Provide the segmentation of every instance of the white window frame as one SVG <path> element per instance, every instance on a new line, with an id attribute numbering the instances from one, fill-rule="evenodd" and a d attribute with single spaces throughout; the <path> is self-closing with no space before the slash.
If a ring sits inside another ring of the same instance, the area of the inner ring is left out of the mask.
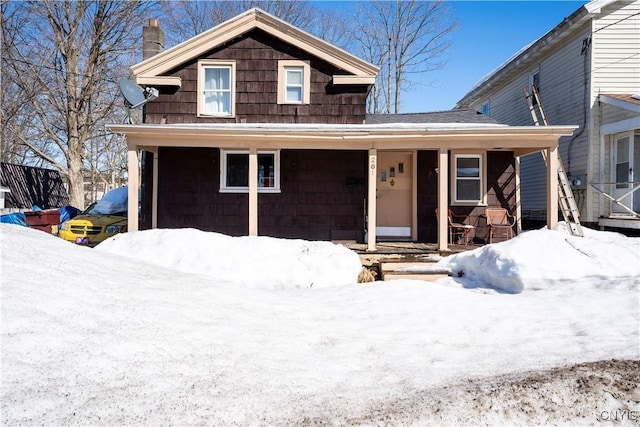
<path id="1" fill-rule="evenodd" d="M 197 115 L 200 117 L 226 117 L 231 118 L 235 117 L 236 77 L 236 71 L 235 61 L 202 60 L 198 61 L 197 98 Z M 215 113 L 205 112 L 204 108 L 205 106 L 204 98 L 205 86 L 205 70 L 208 68 L 225 68 L 230 70 L 230 86 L 229 90 L 230 94 L 230 111 L 228 112 Z"/>
<path id="2" fill-rule="evenodd" d="M 308 62 L 296 60 L 278 60 L 278 80 L 277 103 L 280 104 L 291 104 L 295 105 L 308 104 L 310 103 L 310 66 Z M 291 69 L 301 70 L 303 74 L 302 93 L 302 101 L 287 101 L 287 70 Z"/>
<path id="3" fill-rule="evenodd" d="M 467 205 L 482 206 L 486 205 L 486 170 L 485 163 L 486 153 L 454 153 L 452 157 L 451 176 L 451 191 L 452 203 L 458 205 Z M 480 193 L 478 200 L 459 199 L 457 193 L 457 184 L 458 180 L 479 180 L 480 182 L 479 189 Z M 469 158 L 478 159 L 479 167 L 479 177 L 458 177 L 457 170 L 457 160 L 460 158 Z"/>
<path id="4" fill-rule="evenodd" d="M 249 193 L 249 186 L 237 187 L 227 186 L 227 154 L 244 154 L 249 156 L 249 150 L 228 150 L 220 149 L 220 193 Z M 280 150 L 258 150 L 257 155 L 270 154 L 274 155 L 274 187 L 261 187 L 258 182 L 258 193 L 280 193 Z"/>

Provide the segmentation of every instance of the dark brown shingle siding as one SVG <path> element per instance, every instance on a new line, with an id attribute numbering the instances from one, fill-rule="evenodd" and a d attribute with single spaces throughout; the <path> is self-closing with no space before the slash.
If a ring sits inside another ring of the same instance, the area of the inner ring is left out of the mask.
<path id="1" fill-rule="evenodd" d="M 182 87 L 174 94 L 161 94 L 158 99 L 145 106 L 147 123 L 160 123 L 164 117 L 167 123 L 300 123 L 361 124 L 365 119 L 367 89 L 367 85 L 341 86 L 332 86 L 331 81 L 333 74 L 348 74 L 298 48 L 291 46 L 259 29 L 255 29 L 240 37 L 203 55 L 200 59 L 236 60 L 236 93 L 235 118 L 217 118 L 197 117 L 197 60 L 190 62 L 166 75 L 182 77 Z M 311 72 L 311 103 L 307 106 L 277 105 L 277 95 L 278 61 L 291 59 L 310 61 Z"/>

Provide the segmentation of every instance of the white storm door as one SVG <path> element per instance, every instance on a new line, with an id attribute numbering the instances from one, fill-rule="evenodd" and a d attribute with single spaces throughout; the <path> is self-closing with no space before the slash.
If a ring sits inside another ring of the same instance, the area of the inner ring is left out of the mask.
<path id="1" fill-rule="evenodd" d="M 632 189 L 633 175 L 633 163 L 634 159 L 633 150 L 634 146 L 632 133 L 629 133 L 616 137 L 612 148 L 613 160 L 612 170 L 613 192 L 613 197 L 626 207 L 632 208 L 633 194 L 627 194 Z M 611 212 L 615 215 L 629 215 L 629 212 L 616 203 L 612 203 Z"/>

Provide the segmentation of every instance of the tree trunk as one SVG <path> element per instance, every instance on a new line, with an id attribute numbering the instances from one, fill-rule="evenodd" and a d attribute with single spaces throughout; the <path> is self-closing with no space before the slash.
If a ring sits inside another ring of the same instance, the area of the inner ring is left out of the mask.
<path id="1" fill-rule="evenodd" d="M 69 186 L 68 191 L 71 205 L 83 211 L 85 207 L 83 169 L 82 160 L 77 157 L 69 158 L 69 164 L 67 177 Z"/>

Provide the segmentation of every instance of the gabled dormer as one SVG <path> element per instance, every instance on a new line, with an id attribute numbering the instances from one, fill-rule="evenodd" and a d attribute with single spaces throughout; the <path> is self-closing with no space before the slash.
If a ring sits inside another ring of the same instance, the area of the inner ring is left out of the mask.
<path id="1" fill-rule="evenodd" d="M 354 124 L 363 123 L 366 112 L 366 97 L 378 71 L 377 67 L 339 48 L 289 24 L 259 9 L 252 9 L 240 15 L 132 67 L 137 84 L 159 88 L 161 95 L 157 100 L 146 105 L 146 123 L 311 123 Z"/>

